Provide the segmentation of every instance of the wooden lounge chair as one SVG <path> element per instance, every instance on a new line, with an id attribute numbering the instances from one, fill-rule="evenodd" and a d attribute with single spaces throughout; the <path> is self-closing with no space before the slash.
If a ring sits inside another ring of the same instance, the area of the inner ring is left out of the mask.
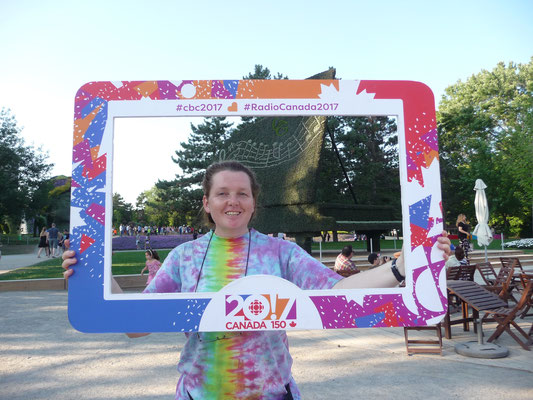
<path id="1" fill-rule="evenodd" d="M 532 342 L 530 335 L 533 328 L 527 333 L 515 322 L 515 318 L 523 312 L 527 305 L 531 303 L 531 298 L 533 295 L 533 280 L 530 280 L 527 284 L 518 303 L 513 307 L 503 307 L 492 310 L 487 310 L 483 319 L 488 316 L 491 316 L 498 324 L 496 331 L 492 334 L 488 340 L 489 343 L 497 339 L 503 332 L 507 332 L 510 336 L 526 350 L 530 350 L 529 346 Z M 524 342 L 511 328 L 514 328 L 521 335 L 525 338 Z"/>
<path id="2" fill-rule="evenodd" d="M 501 267 L 496 279 L 493 284 L 489 284 L 485 286 L 486 289 L 498 294 L 503 299 L 507 302 L 510 297 L 516 304 L 517 300 L 512 296 L 512 291 L 516 289 L 516 285 L 513 281 L 514 268 L 511 264 L 507 263 Z M 502 292 L 502 290 L 505 286 L 505 291 Z"/>
<path id="3" fill-rule="evenodd" d="M 497 275 L 491 263 L 489 262 L 483 262 L 475 264 L 477 270 L 480 274 L 482 278 L 485 283 L 485 285 L 493 285 L 497 278 Z"/>
<path id="4" fill-rule="evenodd" d="M 523 289 L 524 291 L 529 281 L 530 283 L 533 279 L 533 274 L 522 273 L 520 276 L 521 281 Z M 528 314 L 528 312 L 531 308 L 533 305 L 533 299 L 531 298 L 530 298 L 524 310 L 520 315 L 521 320 L 527 316 L 533 316 L 533 314 Z M 531 335 L 531 330 L 533 330 L 533 323 L 529 334 Z"/>
<path id="5" fill-rule="evenodd" d="M 524 272 L 523 268 L 520 262 L 519 258 L 513 257 L 500 257 L 500 261 L 502 266 L 513 266 L 517 272 L 519 268 L 520 272 Z"/>

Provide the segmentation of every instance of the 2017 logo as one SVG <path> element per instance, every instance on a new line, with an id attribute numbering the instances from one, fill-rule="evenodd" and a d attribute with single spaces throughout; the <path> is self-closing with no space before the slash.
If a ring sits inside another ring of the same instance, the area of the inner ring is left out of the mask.
<path id="1" fill-rule="evenodd" d="M 226 324 L 226 329 L 267 329 L 267 323 L 271 329 L 285 329 L 287 326 L 287 320 L 292 320 L 288 325 L 292 327 L 296 326 L 297 313 L 296 312 L 296 300 L 293 298 L 281 298 L 276 295 L 264 294 L 255 294 L 251 295 L 226 295 L 226 311 L 225 309 L 226 318 L 230 320 Z"/>

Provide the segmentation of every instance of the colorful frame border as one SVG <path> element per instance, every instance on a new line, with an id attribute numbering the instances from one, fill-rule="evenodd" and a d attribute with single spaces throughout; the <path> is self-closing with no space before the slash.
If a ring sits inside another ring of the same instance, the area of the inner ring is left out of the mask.
<path id="1" fill-rule="evenodd" d="M 71 209 L 71 248 L 76 251 L 78 260 L 74 274 L 69 281 L 68 316 L 73 327 L 84 332 L 183 332 L 238 329 L 332 329 L 366 327 L 417 326 L 435 324 L 444 317 L 447 307 L 445 270 L 442 254 L 435 246 L 442 229 L 442 213 L 437 133 L 433 92 L 423 83 L 408 81 L 325 80 L 186 80 L 182 81 L 132 81 L 87 83 L 78 90 L 75 100 Z M 379 115 L 396 115 L 398 124 L 404 241 L 407 280 L 405 288 L 391 288 L 317 291 L 303 291 L 281 278 L 260 276 L 242 278 L 217 293 L 111 294 L 111 235 L 113 120 L 121 117 L 224 116 Z M 286 313 L 287 326 L 254 325 L 231 327 L 228 311 L 229 298 L 240 296 L 244 299 L 251 295 L 265 302 L 285 296 L 294 306 L 294 313 Z M 266 281 L 277 290 L 265 294 Z"/>

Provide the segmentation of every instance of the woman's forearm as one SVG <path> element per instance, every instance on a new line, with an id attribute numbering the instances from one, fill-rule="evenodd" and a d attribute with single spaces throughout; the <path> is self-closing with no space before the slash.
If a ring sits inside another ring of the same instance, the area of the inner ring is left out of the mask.
<path id="1" fill-rule="evenodd" d="M 394 287 L 398 285 L 399 283 L 392 271 L 392 260 L 377 267 L 343 279 L 334 285 L 333 289 L 350 289 L 371 288 Z M 405 270 L 403 262 L 403 254 L 397 260 L 396 265 L 401 275 L 405 275 Z"/>

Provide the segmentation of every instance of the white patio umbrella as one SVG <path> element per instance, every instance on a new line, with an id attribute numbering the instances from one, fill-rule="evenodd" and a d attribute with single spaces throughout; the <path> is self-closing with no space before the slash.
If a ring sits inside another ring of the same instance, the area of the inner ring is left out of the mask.
<path id="1" fill-rule="evenodd" d="M 485 192 L 487 186 L 481 179 L 477 179 L 475 185 L 474 190 L 476 191 L 475 200 L 475 210 L 478 223 L 473 232 L 473 234 L 477 236 L 478 246 L 484 246 L 485 250 L 485 261 L 488 262 L 487 251 L 487 246 L 493 241 L 493 236 L 488 224 L 489 213 L 488 204 Z"/>

